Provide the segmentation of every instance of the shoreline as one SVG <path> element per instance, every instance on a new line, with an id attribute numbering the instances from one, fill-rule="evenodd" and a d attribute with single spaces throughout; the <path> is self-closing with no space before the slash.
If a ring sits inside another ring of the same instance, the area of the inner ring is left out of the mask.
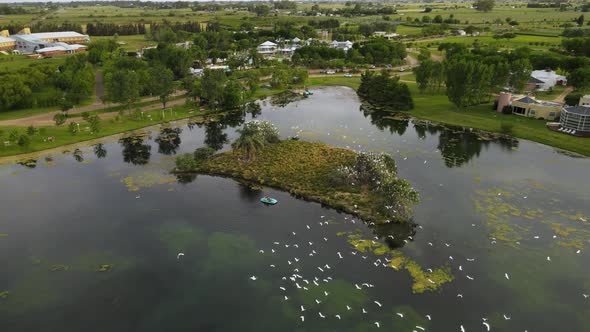
<path id="1" fill-rule="evenodd" d="M 451 120 L 441 119 L 440 114 L 437 116 L 435 111 L 434 115 L 422 114 L 418 111 L 418 115 L 416 108 L 407 112 L 392 112 L 392 117 L 397 113 L 401 113 L 406 115 L 411 119 L 425 120 L 436 124 L 459 127 L 487 132 L 505 137 L 522 139 L 541 144 L 551 147 L 563 154 L 578 158 L 590 158 L 590 149 L 580 149 L 574 150 L 564 147 L 565 144 L 554 144 L 543 137 L 534 138 L 537 136 L 519 134 L 518 132 L 509 134 L 503 133 L 499 130 L 495 130 L 487 126 L 474 124 L 470 125 L 468 123 L 461 124 Z M 8 154 L 0 157 L 0 164 L 4 163 L 7 159 L 20 159 L 56 149 L 105 138 L 111 136 L 119 135 L 123 133 L 141 129 L 165 123 L 171 121 L 160 121 L 152 124 L 97 136 L 89 139 L 84 139 L 55 146 L 48 148 L 14 154 Z M 349 84 L 341 82 L 332 85 L 323 80 L 316 83 L 311 83 L 305 86 L 318 88 L 329 87 L 340 87 L 349 88 L 356 91 L 356 84 L 351 80 Z M 227 111 L 220 111 L 204 114 L 182 117 L 171 120 L 174 121 L 203 116 L 212 116 L 221 114 Z M 287 89 L 280 91 L 273 91 L 254 100 L 263 100 L 271 96 L 287 91 L 291 91 L 299 89 L 301 87 L 294 87 L 291 89 Z M 515 127 L 514 130 L 528 132 L 527 127 Z M 444 113 L 456 113 L 451 110 L 445 110 Z M 464 111 L 463 115 L 469 116 L 469 111 Z M 18 129 L 23 127 L 14 127 Z M 564 135 L 559 132 L 558 135 Z M 523 119 L 528 121 L 530 119 Z M 590 137 L 588 140 L 590 144 Z"/>

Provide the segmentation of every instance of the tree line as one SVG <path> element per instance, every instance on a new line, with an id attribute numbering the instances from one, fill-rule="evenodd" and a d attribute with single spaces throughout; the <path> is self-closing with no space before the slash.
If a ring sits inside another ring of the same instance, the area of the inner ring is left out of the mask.
<path id="1" fill-rule="evenodd" d="M 399 77 L 390 77 L 387 71 L 383 71 L 378 73 L 367 71 L 361 75 L 361 83 L 357 92 L 360 97 L 367 101 L 373 106 L 387 110 L 400 111 L 405 111 L 413 109 L 414 105 L 410 90 L 406 84 L 399 82 Z"/>

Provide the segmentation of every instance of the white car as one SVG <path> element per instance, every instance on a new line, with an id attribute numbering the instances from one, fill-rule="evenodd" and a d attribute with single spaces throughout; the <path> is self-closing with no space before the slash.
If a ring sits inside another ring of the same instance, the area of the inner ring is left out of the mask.
<path id="1" fill-rule="evenodd" d="M 331 75 L 335 74 L 335 71 L 331 70 L 328 70 L 326 73 L 326 74 Z"/>
<path id="2" fill-rule="evenodd" d="M 349 78 L 353 77 L 353 75 L 349 73 L 347 73 L 343 75 L 345 76 L 343 77 Z"/>

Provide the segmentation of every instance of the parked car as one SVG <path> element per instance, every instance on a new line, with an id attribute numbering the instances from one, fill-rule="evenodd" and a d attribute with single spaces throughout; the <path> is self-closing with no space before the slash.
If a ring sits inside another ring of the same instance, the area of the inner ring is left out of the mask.
<path id="1" fill-rule="evenodd" d="M 345 76 L 343 77 L 350 78 L 353 76 L 353 75 L 349 73 L 347 73 L 343 75 Z"/>
<path id="2" fill-rule="evenodd" d="M 403 72 L 406 70 L 402 67 L 400 67 L 399 70 L 399 72 Z"/>
<path id="3" fill-rule="evenodd" d="M 374 69 L 377 67 L 375 65 L 371 65 L 370 68 L 370 69 Z"/>
<path id="4" fill-rule="evenodd" d="M 336 73 L 336 72 L 332 70 L 328 70 L 326 73 L 326 74 L 331 75 Z"/>

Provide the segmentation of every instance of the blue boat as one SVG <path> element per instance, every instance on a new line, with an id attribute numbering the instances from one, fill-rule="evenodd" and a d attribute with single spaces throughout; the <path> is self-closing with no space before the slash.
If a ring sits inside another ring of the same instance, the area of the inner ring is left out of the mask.
<path id="1" fill-rule="evenodd" d="M 259 200 L 262 202 L 262 203 L 270 205 L 274 205 L 278 203 L 278 200 L 277 200 L 273 198 L 268 197 L 264 197 Z"/>

